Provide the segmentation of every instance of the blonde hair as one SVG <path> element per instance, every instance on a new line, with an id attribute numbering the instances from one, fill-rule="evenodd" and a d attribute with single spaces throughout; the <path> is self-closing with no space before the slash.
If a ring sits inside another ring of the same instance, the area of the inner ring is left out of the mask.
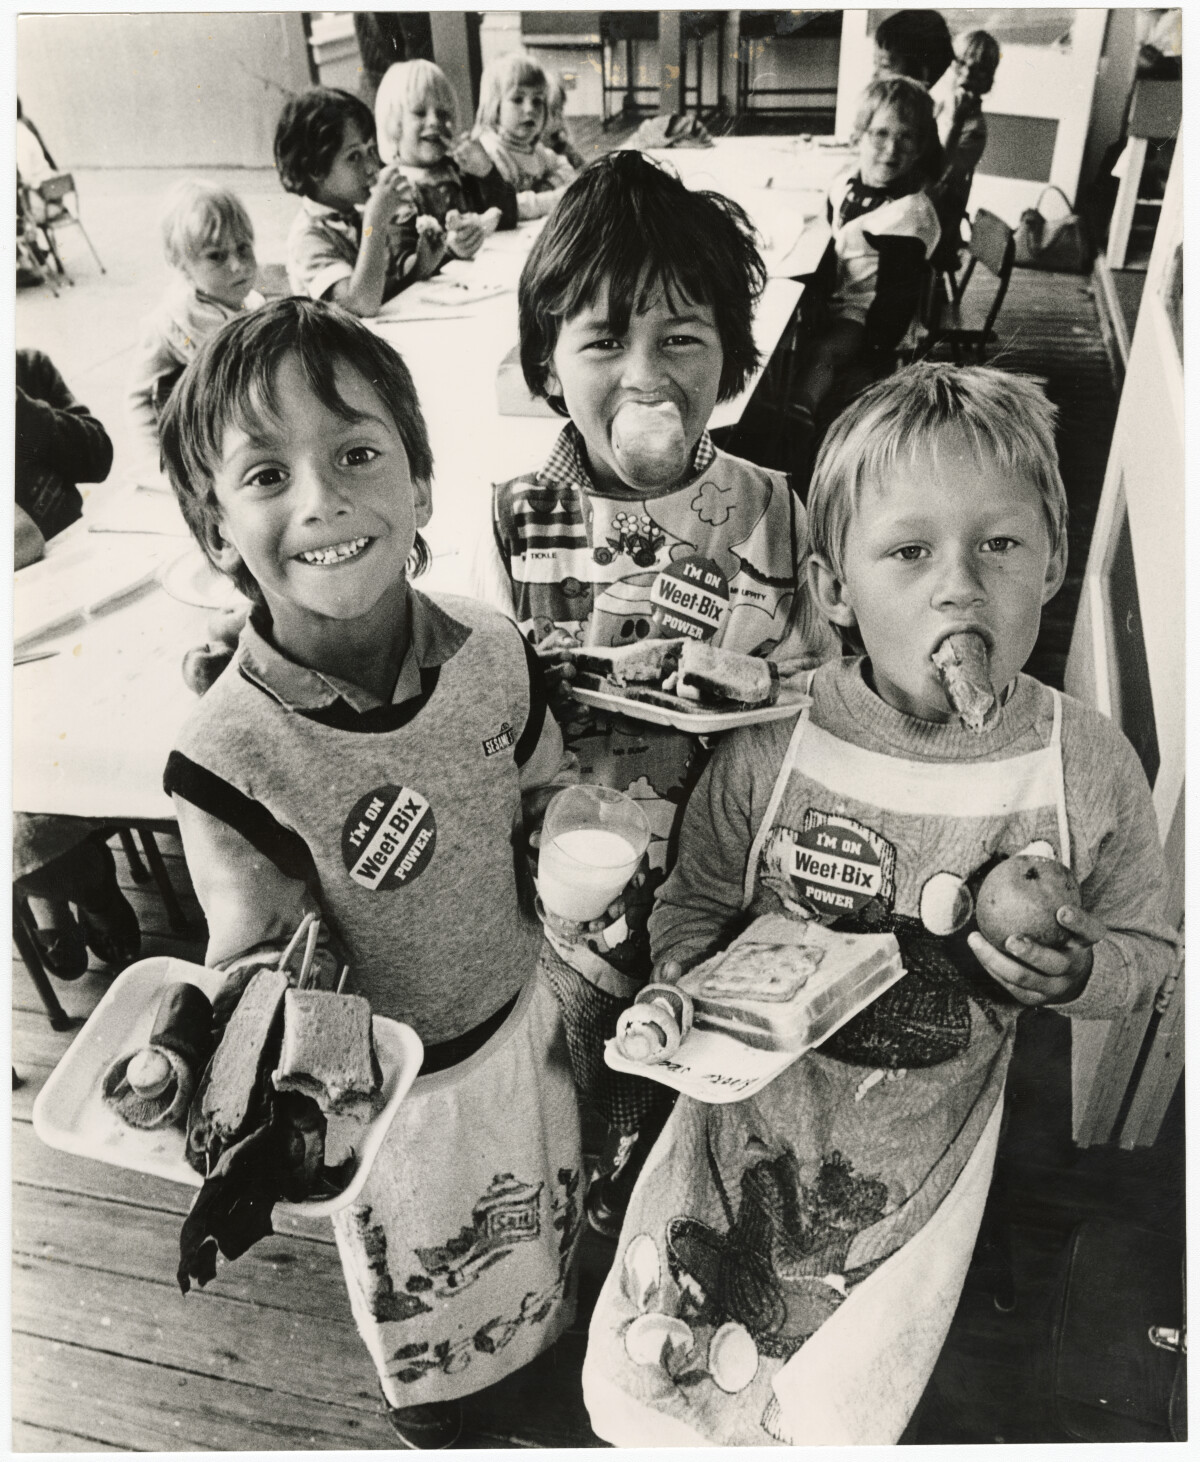
<path id="1" fill-rule="evenodd" d="M 377 145 L 381 161 L 386 164 L 394 160 L 397 154 L 404 112 L 430 96 L 447 107 L 454 126 L 457 113 L 455 94 L 444 72 L 431 60 L 417 59 L 392 64 L 382 78 L 375 100 L 374 109 Z"/>
<path id="2" fill-rule="evenodd" d="M 493 60 L 484 68 L 480 84 L 480 97 L 474 129 L 475 133 L 498 126 L 501 102 L 510 92 L 519 87 L 540 87 L 545 93 L 549 112 L 549 85 L 546 71 L 534 57 L 525 51 L 515 51 Z"/>
<path id="3" fill-rule="evenodd" d="M 901 460 L 911 461 L 934 448 L 939 438 L 956 427 L 972 442 L 978 460 L 986 459 L 1029 480 L 1041 496 L 1054 555 L 1065 546 L 1068 501 L 1059 468 L 1054 434 L 1056 410 L 1033 380 L 991 368 L 922 362 L 899 371 L 866 390 L 835 420 L 817 456 L 807 507 L 811 551 L 843 577 L 845 544 L 866 483 L 883 484 Z"/>
<path id="4" fill-rule="evenodd" d="M 166 260 L 173 268 L 182 268 L 190 257 L 228 233 L 238 243 L 254 243 L 254 228 L 244 205 L 232 191 L 206 180 L 186 179 L 175 183 L 165 195 L 161 219 L 162 242 Z"/>

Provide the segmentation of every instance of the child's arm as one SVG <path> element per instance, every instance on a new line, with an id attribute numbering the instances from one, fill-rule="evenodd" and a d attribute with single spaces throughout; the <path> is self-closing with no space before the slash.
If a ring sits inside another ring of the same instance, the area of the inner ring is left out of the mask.
<path id="1" fill-rule="evenodd" d="M 59 372 L 47 355 L 37 355 L 25 379 L 26 389 L 16 385 L 15 418 L 16 448 L 19 456 L 52 468 L 71 482 L 103 482 L 108 475 L 113 459 L 112 443 L 102 423 L 82 404 L 76 401 Z"/>
<path id="2" fill-rule="evenodd" d="M 412 187 L 396 163 L 382 169 L 364 208 L 362 235 L 356 262 L 350 277 L 338 280 L 329 291 L 329 298 L 362 318 L 375 315 L 384 301 L 390 255 L 389 226 L 393 217 L 412 196 Z"/>
<path id="3" fill-rule="evenodd" d="M 976 932 L 969 936 L 971 946 L 983 967 L 1025 1005 L 1054 1004 L 1065 1012 L 1087 1018 L 1109 1018 L 1146 1004 L 1175 967 L 1179 940 L 1162 915 L 1168 878 L 1153 807 L 1142 768 L 1130 744 L 1110 727 L 1102 745 L 1092 748 L 1091 778 L 1113 798 L 1099 830 L 1096 862 L 1081 888 L 1083 911 L 1060 909 L 1058 922 L 1072 935 L 1067 949 L 1060 951 L 1028 941 L 1009 939 L 1007 951 L 998 950 Z"/>
<path id="4" fill-rule="evenodd" d="M 42 558 L 45 550 L 45 540 L 36 523 L 19 504 L 14 504 L 14 569 L 18 570 Z"/>
<path id="5" fill-rule="evenodd" d="M 243 962 L 273 966 L 305 914 L 319 911 L 302 877 L 289 876 L 234 827 L 177 793 L 173 795 L 189 874 L 206 919 L 209 937 L 204 962 L 211 967 L 226 969 Z M 324 950 L 320 961 L 330 970 L 334 964 L 333 955 Z"/>
<path id="6" fill-rule="evenodd" d="M 724 735 L 683 808 L 675 865 L 659 892 L 649 924 L 655 978 L 673 978 L 728 941 L 743 918 L 744 878 L 751 843 L 764 810 L 755 788 L 764 787 L 768 796 L 778 773 L 782 752 L 772 728 L 752 728 Z"/>

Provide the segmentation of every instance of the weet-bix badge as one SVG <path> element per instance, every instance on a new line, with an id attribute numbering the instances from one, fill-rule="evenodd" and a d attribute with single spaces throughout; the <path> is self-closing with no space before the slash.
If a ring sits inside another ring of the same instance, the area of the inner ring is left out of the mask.
<path id="1" fill-rule="evenodd" d="M 361 886 L 374 890 L 390 890 L 412 882 L 430 864 L 436 844 L 436 824 L 432 808 L 422 793 L 410 788 L 386 785 L 367 794 L 356 803 L 344 825 L 342 839 L 343 858 L 350 877 Z"/>

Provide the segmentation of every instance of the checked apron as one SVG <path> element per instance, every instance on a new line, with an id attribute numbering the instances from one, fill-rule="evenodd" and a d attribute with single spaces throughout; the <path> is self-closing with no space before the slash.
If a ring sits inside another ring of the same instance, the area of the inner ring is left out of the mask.
<path id="1" fill-rule="evenodd" d="M 959 935 L 931 932 L 947 890 L 974 886 L 981 869 L 1038 841 L 1067 863 L 1070 855 L 1061 754 L 1061 700 L 1053 694 L 1053 723 L 1047 746 L 1008 759 L 911 761 L 848 744 L 800 715 L 746 864 L 744 906 L 753 914 L 777 912 L 799 893 L 838 929 L 895 930 L 908 972 L 892 989 L 748 1101 L 716 1106 L 681 1097 L 633 1193 L 613 1267 L 593 1313 L 582 1383 L 593 1427 L 605 1440 L 621 1445 L 880 1444 L 897 1442 L 933 1369 L 961 1290 L 986 1198 L 1000 1126 L 1002 1091 L 1019 1007 L 983 973 Z"/>

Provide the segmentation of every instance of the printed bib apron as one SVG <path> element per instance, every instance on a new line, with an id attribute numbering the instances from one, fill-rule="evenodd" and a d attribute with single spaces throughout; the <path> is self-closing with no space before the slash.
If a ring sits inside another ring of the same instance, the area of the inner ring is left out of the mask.
<path id="1" fill-rule="evenodd" d="M 973 887 L 982 869 L 1037 842 L 1067 863 L 1070 855 L 1061 754 L 1061 700 L 1055 695 L 1049 745 L 1022 756 L 982 761 L 909 761 L 854 746 L 800 716 L 747 861 L 743 906 L 754 915 L 802 905 L 839 929 L 895 931 L 908 972 L 896 985 L 749 1101 L 711 1106 L 681 1097 L 634 1190 L 614 1264 L 593 1313 L 583 1374 L 584 1398 L 596 1433 L 618 1445 L 888 1444 L 898 1440 L 921 1394 L 946 1336 L 968 1265 L 988 1189 L 1000 1124 L 1003 1085 L 1019 1006 L 981 970 L 959 933 L 942 933 L 959 889 Z"/>
<path id="2" fill-rule="evenodd" d="M 574 1316 L 573 1252 L 581 1226 L 581 1162 L 578 1111 L 557 1002 L 546 984 L 536 976 L 526 985 L 506 1021 L 484 1046 L 460 1064 L 417 1079 L 397 1115 L 358 1202 L 335 1215 L 333 1224 L 356 1324 L 374 1360 L 387 1401 L 395 1408 L 448 1400 L 482 1390 L 530 1361 L 556 1340 Z"/>

